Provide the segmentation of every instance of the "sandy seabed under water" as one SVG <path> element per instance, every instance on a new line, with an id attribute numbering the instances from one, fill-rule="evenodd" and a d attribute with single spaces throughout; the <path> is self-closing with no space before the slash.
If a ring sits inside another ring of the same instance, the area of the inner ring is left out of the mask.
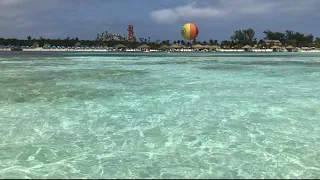
<path id="1" fill-rule="evenodd" d="M 154 53 L 134 53 L 130 54 L 114 53 L 6 53 L 2 52 L 0 59 L 0 178 L 320 178 L 320 53 L 311 54 L 291 53 L 187 53 Z"/>

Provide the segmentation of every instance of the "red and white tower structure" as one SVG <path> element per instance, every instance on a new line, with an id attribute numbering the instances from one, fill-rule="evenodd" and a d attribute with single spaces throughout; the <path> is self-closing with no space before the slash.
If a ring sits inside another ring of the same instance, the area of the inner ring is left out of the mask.
<path id="1" fill-rule="evenodd" d="M 134 38 L 134 34 L 133 25 L 129 25 L 127 31 L 128 29 L 128 40 L 133 40 Z"/>

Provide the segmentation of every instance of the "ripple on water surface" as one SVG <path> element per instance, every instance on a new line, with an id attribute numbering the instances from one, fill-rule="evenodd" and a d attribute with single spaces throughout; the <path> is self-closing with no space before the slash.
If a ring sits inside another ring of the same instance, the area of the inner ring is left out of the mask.
<path id="1" fill-rule="evenodd" d="M 3 56 L 0 61 L 0 126 L 0 178 L 174 178 L 320 178 L 320 172 L 320 80 L 320 55 L 305 56 L 300 54 L 268 55 L 202 55 L 168 55 L 162 54 L 158 56 L 136 54 L 130 55 L 98 55 L 90 54 L 57 55 L 35 54 Z"/>

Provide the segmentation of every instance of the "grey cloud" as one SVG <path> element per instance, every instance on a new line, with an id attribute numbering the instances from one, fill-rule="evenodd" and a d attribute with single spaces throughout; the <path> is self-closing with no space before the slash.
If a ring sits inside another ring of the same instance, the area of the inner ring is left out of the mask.
<path id="1" fill-rule="evenodd" d="M 159 23 L 172 23 L 176 22 L 180 20 L 197 19 L 213 19 L 234 20 L 247 18 L 276 17 L 281 18 L 281 16 L 289 16 L 293 17 L 306 15 L 310 15 L 318 11 L 320 6 L 320 0 L 305 0 L 301 1 L 295 0 L 220 0 L 215 4 L 209 3 L 205 6 L 195 3 L 191 3 L 184 5 L 182 5 L 171 8 L 154 10 L 150 14 L 151 19 Z"/>
<path id="2" fill-rule="evenodd" d="M 46 0 L 0 0 L 0 26 L 1 32 L 0 36 L 8 37 L 25 38 L 29 35 L 34 36 L 59 35 L 62 30 L 60 30 L 56 27 L 64 28 L 68 27 L 69 19 L 76 19 L 71 17 L 73 12 L 80 6 L 89 1 L 83 0 L 52 0 L 54 1 Z M 67 16 L 59 18 L 59 14 L 63 14 L 62 13 L 67 15 Z"/>
<path id="3" fill-rule="evenodd" d="M 97 33 L 107 30 L 118 32 L 119 28 L 121 30 L 126 29 L 128 22 L 124 22 L 127 18 L 116 19 L 114 18 L 115 14 L 111 14 L 107 16 L 104 15 L 108 13 L 106 9 L 126 3 L 129 5 L 129 0 L 108 0 L 0 0 L 0 37 L 13 37 L 26 39 L 29 35 L 37 38 L 40 36 L 55 38 L 59 37 L 64 38 L 68 36 L 73 37 L 79 37 L 85 39 L 94 39 Z M 101 16 L 97 18 L 96 16 Z"/>

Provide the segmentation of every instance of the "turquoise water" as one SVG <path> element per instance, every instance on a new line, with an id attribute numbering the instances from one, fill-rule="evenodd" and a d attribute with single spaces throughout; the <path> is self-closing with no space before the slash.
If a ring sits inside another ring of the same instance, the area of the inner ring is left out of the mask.
<path id="1" fill-rule="evenodd" d="M 0 178 L 320 178 L 320 54 L 312 53 L 174 53 L 169 54 L 161 53 L 19 53 L 7 52 L 0 55 Z"/>

